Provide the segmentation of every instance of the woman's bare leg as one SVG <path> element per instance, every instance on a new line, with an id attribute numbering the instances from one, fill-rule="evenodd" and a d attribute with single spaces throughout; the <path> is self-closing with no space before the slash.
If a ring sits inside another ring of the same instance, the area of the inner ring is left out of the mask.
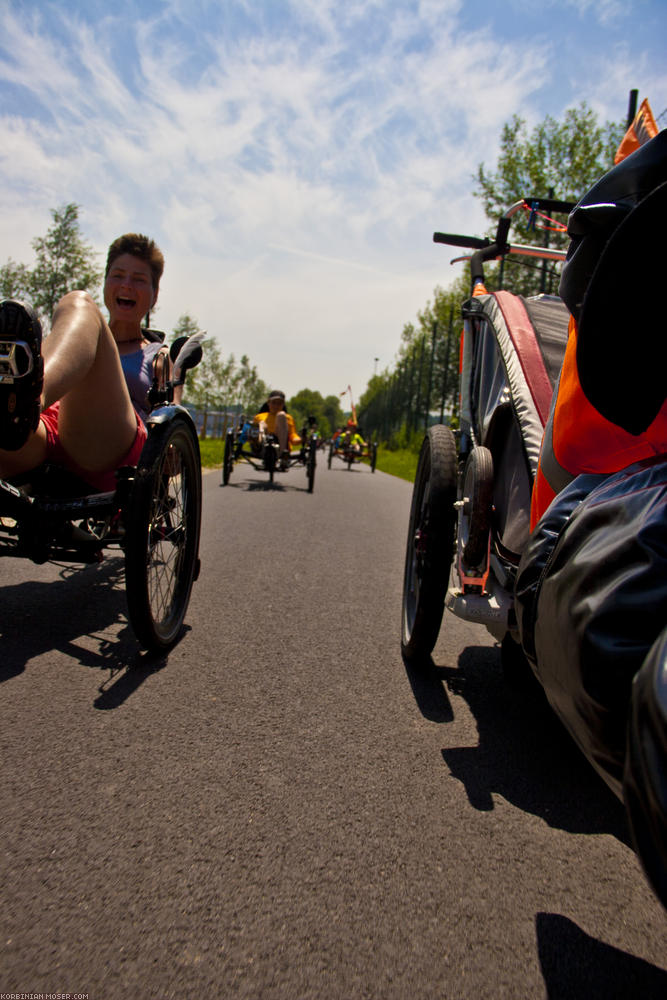
<path id="1" fill-rule="evenodd" d="M 68 455 L 84 468 L 96 471 L 111 468 L 122 459 L 133 443 L 136 433 L 136 418 L 125 380 L 115 340 L 97 305 L 87 293 L 72 292 L 60 301 L 54 313 L 51 332 L 44 344 L 45 371 L 43 400 L 45 406 L 60 398 L 59 433 L 61 442 Z"/>
<path id="2" fill-rule="evenodd" d="M 43 343 L 44 369 L 43 408 L 60 399 L 59 424 L 60 440 L 67 454 L 83 468 L 98 471 L 111 468 L 122 459 L 133 443 L 136 433 L 136 416 L 130 399 L 113 335 L 96 304 L 86 292 L 71 292 L 62 298 L 54 311 L 51 332 Z M 6 476 L 32 469 L 46 458 L 46 435 L 42 423 L 23 447 L 15 452 L 0 452 L 0 471 Z"/>
<path id="3" fill-rule="evenodd" d="M 11 477 L 35 468 L 46 460 L 46 448 L 47 444 L 45 426 L 40 422 L 36 431 L 30 434 L 25 445 L 18 450 L 8 451 L 0 449 L 0 477 Z"/>
<path id="4" fill-rule="evenodd" d="M 275 434 L 279 442 L 281 452 L 287 451 L 289 448 L 288 435 L 288 425 L 287 418 L 284 412 L 280 412 L 276 415 L 275 430 Z"/>

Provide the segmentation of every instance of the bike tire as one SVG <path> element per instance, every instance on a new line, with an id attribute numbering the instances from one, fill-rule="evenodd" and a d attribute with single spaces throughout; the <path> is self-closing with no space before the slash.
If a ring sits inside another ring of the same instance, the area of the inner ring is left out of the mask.
<path id="1" fill-rule="evenodd" d="M 178 415 L 166 422 L 152 426 L 135 474 L 128 501 L 125 542 L 126 596 L 130 623 L 140 644 L 148 649 L 157 651 L 169 648 L 180 636 L 193 584 L 199 572 L 199 544 L 201 520 L 201 463 L 196 433 L 184 415 Z"/>
<path id="2" fill-rule="evenodd" d="M 435 645 L 440 630 L 454 547 L 456 520 L 455 504 L 457 495 L 457 456 L 455 439 L 451 429 L 442 425 L 433 425 L 428 431 L 422 444 L 413 490 L 407 544 L 403 588 L 401 642 L 402 653 L 408 659 L 423 659 L 429 656 Z"/>

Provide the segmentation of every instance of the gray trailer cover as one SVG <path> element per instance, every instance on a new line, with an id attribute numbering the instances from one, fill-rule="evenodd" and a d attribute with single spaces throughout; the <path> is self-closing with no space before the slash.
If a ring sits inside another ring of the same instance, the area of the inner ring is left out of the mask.
<path id="1" fill-rule="evenodd" d="M 531 490 L 537 468 L 543 432 L 566 344 L 569 315 L 561 300 L 553 295 L 527 299 L 502 291 L 472 298 L 464 306 L 464 332 L 461 362 L 461 426 L 463 433 L 475 443 L 490 448 L 494 463 L 494 502 L 499 540 L 508 552 L 520 555 L 528 539 Z"/>

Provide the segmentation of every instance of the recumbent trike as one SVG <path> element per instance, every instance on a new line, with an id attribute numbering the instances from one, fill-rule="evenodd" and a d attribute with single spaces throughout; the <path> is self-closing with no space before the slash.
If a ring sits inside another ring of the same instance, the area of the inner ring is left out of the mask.
<path id="1" fill-rule="evenodd" d="M 274 434 L 262 432 L 258 424 L 247 420 L 241 415 L 236 426 L 228 429 L 226 433 L 222 469 L 222 485 L 227 486 L 236 461 L 244 460 L 255 469 L 267 472 L 269 476 L 269 482 L 273 484 L 276 470 L 281 468 L 281 455 L 279 440 Z M 307 481 L 307 492 L 312 494 L 314 487 L 318 436 L 315 430 L 315 418 L 311 416 L 301 433 L 301 447 L 291 454 L 286 464 L 282 466 L 282 472 L 294 466 L 305 466 Z"/>
<path id="2" fill-rule="evenodd" d="M 105 548 L 124 551 L 126 593 L 129 621 L 140 644 L 151 652 L 169 648 L 180 636 L 193 585 L 199 574 L 199 546 L 201 515 L 201 465 L 198 438 L 192 417 L 184 407 L 173 402 L 174 387 L 184 384 L 187 370 L 197 365 L 203 356 L 200 344 L 184 337 L 158 351 L 153 362 L 153 383 L 148 395 L 151 408 L 147 421 L 148 436 L 136 467 L 127 465 L 116 472 L 117 485 L 115 491 L 100 493 L 62 467 L 46 464 L 16 477 L 0 481 L 0 556 L 27 558 L 39 565 L 48 561 L 91 564 L 103 561 Z M 8 354 L 0 344 L 0 373 L 9 379 Z M 178 365 L 179 379 L 168 379 L 168 356 Z M 150 339 L 163 339 L 163 333 L 145 330 Z"/>
<path id="3" fill-rule="evenodd" d="M 328 468 L 331 469 L 334 458 L 339 458 L 347 465 L 348 471 L 354 464 L 366 461 L 370 464 L 371 472 L 374 473 L 376 466 L 378 445 L 376 441 L 366 443 L 363 447 L 357 449 L 346 440 L 347 435 L 342 434 L 335 443 L 332 439 L 329 447 L 328 460 Z"/>

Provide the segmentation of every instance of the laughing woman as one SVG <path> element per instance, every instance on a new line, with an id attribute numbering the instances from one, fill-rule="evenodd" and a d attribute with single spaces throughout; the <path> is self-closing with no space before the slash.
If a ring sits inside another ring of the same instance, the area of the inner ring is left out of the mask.
<path id="1" fill-rule="evenodd" d="M 54 310 L 50 334 L 42 341 L 41 327 L 33 310 L 11 299 L 0 303 L 0 476 L 10 477 L 32 469 L 46 461 L 62 465 L 99 490 L 114 490 L 116 468 L 137 463 L 146 438 L 147 394 L 152 382 L 152 361 L 162 342 L 152 340 L 141 323 L 156 302 L 165 258 L 154 242 L 141 234 L 125 234 L 114 241 L 108 250 L 103 298 L 109 317 L 108 322 L 88 292 L 74 291 L 65 294 Z"/>

